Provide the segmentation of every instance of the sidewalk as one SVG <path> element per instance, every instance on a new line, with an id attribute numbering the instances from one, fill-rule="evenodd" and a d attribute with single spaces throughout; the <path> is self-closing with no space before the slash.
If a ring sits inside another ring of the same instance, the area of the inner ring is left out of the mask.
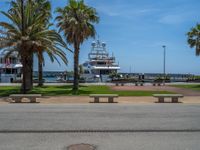
<path id="1" fill-rule="evenodd" d="M 93 101 L 93 99 L 88 96 L 60 96 L 50 97 L 46 96 L 42 98 L 40 98 L 37 100 L 41 103 L 39 104 L 87 104 L 91 101 Z M 114 100 L 121 104 L 154 104 L 157 100 L 156 98 L 152 97 L 120 97 Z M 182 99 L 180 99 L 180 103 L 181 102 L 185 104 L 200 104 L 200 96 L 186 96 Z M 0 104 L 9 104 L 9 99 L 7 98 L 0 98 Z M 107 99 L 101 99 L 101 102 L 107 102 Z M 170 99 L 169 100 L 170 102 Z"/>

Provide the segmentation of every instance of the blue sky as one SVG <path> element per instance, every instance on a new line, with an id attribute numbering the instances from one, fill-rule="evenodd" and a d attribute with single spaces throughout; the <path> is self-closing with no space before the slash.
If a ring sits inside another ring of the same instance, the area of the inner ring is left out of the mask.
<path id="1" fill-rule="evenodd" d="M 200 12 L 199 8 L 200 4 L 200 0 L 84 0 L 87 4 L 96 8 L 100 17 L 100 23 L 96 27 L 97 33 L 102 41 L 106 42 L 109 52 L 114 53 L 122 69 L 120 72 L 129 72 L 131 67 L 132 72 L 149 73 L 155 72 L 158 73 L 163 73 L 163 50 L 162 45 L 167 45 L 166 70 L 167 73 L 185 73 L 200 74 L 200 57 L 196 57 L 194 49 L 191 49 L 187 44 L 187 38 L 186 33 L 200 21 Z M 67 55 L 69 62 L 68 66 L 62 65 L 60 66 L 56 63 L 52 64 L 47 57 L 45 69 L 53 71 L 60 70 L 72 70 L 73 66 L 73 55 L 67 52 Z M 90 49 L 90 44 L 94 39 L 90 39 L 81 46 L 80 61 L 81 63 L 85 61 L 91 48 Z M 67 0 L 51 0 L 53 8 L 61 7 L 67 4 Z M 5 11 L 9 7 L 8 0 L 0 0 L 0 9 Z M 5 20 L 5 18 L 0 14 L 0 21 Z M 37 65 L 35 60 L 35 70 Z M 56 14 L 53 15 L 55 18 Z"/>

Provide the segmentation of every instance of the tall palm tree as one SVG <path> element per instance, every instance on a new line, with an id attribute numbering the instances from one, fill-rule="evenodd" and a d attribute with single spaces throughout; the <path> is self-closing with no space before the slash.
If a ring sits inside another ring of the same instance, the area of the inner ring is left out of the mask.
<path id="1" fill-rule="evenodd" d="M 33 54 L 44 50 L 49 55 L 51 60 L 57 59 L 56 56 L 61 56 L 67 64 L 66 54 L 62 51 L 62 47 L 67 48 L 66 43 L 63 41 L 61 36 L 54 30 L 49 30 L 48 27 L 44 26 L 44 23 L 46 19 L 45 14 L 39 11 L 39 5 L 35 5 L 35 1 L 31 0 L 26 1 L 25 6 L 21 7 L 23 3 L 19 0 L 11 2 L 11 9 L 7 12 L 0 12 L 4 15 L 10 20 L 9 23 L 5 22 L 0 22 L 0 27 L 3 27 L 0 31 L 0 50 L 8 51 L 7 55 L 9 55 L 16 51 L 17 51 L 21 60 L 23 67 L 22 71 L 23 73 L 23 79 L 22 88 L 24 93 L 32 89 L 32 78 Z M 43 60 L 45 59 L 42 57 L 40 58 Z"/>
<path id="2" fill-rule="evenodd" d="M 194 27 L 187 33 L 188 37 L 188 44 L 189 44 L 191 48 L 195 48 L 196 52 L 196 55 L 199 56 L 200 54 L 200 24 L 197 24 L 196 27 Z"/>
<path id="3" fill-rule="evenodd" d="M 69 0 L 68 5 L 63 8 L 59 8 L 57 9 L 58 17 L 57 15 L 56 19 L 58 22 L 57 27 L 59 27 L 59 31 L 63 31 L 65 38 L 68 43 L 73 45 L 74 49 L 74 76 L 73 91 L 77 94 L 79 86 L 79 59 L 80 46 L 84 41 L 90 37 L 94 37 L 96 32 L 95 33 L 95 29 L 94 24 L 99 22 L 99 18 L 95 9 L 91 7 L 86 5 L 83 0 Z"/>
<path id="4" fill-rule="evenodd" d="M 2 27 L 1 31 L 1 35 L 0 39 L 2 44 L 1 45 L 0 49 L 8 52 L 8 55 L 15 51 L 18 51 L 19 56 L 20 56 L 23 67 L 22 69 L 23 75 L 22 89 L 24 94 L 25 93 L 32 88 L 32 70 L 33 54 L 31 51 L 32 45 L 28 35 L 30 34 L 30 30 L 32 26 L 38 27 L 40 23 L 39 22 L 38 20 L 34 21 L 35 17 L 33 15 L 33 8 L 30 4 L 26 2 L 25 4 L 23 0 L 18 0 L 14 1 L 11 1 L 11 7 L 8 12 L 0 12 L 4 15 L 10 20 L 9 23 L 5 22 L 0 22 L 0 26 Z M 39 19 L 43 17 L 38 15 Z"/>

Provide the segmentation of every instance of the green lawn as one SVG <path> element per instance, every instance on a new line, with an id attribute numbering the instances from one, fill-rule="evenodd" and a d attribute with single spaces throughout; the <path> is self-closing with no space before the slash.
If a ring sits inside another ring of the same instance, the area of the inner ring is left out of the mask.
<path id="1" fill-rule="evenodd" d="M 197 84 L 190 84 L 186 85 L 172 85 L 172 86 L 181 88 L 185 88 L 195 90 L 200 91 L 200 83 L 199 85 Z"/>
<path id="2" fill-rule="evenodd" d="M 90 94 L 117 94 L 120 96 L 151 96 L 156 93 L 159 94 L 167 94 L 172 92 L 162 91 L 114 91 L 107 86 L 80 86 L 80 87 L 78 95 L 84 95 L 86 96 Z M 72 92 L 72 86 L 45 86 L 41 88 L 39 87 L 34 87 L 34 89 L 29 93 L 35 94 L 35 93 L 44 95 L 45 96 L 58 96 L 73 95 Z M 20 92 L 19 87 L 12 87 L 8 86 L 10 87 L 0 87 L 0 96 L 7 96 L 11 94 L 16 94 Z"/>

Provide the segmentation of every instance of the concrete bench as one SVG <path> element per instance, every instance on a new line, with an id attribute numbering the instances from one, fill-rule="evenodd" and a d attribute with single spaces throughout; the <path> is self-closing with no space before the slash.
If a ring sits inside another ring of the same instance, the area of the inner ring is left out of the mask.
<path id="1" fill-rule="evenodd" d="M 102 98 L 108 98 L 108 103 L 114 103 L 114 98 L 118 98 L 118 95 L 116 94 L 92 94 L 91 93 L 90 98 L 94 98 L 94 103 L 99 103 L 99 99 Z"/>
<path id="2" fill-rule="evenodd" d="M 36 103 L 36 98 L 39 98 L 43 95 L 39 94 L 13 94 L 9 96 L 15 103 L 21 103 L 23 98 L 26 98 L 30 100 L 30 103 Z"/>
<path id="3" fill-rule="evenodd" d="M 158 98 L 158 102 L 160 103 L 164 103 L 164 99 L 166 98 L 170 98 L 173 100 L 170 102 L 174 103 L 178 103 L 178 99 L 181 98 L 185 97 L 181 94 L 155 94 L 152 96 Z"/>

